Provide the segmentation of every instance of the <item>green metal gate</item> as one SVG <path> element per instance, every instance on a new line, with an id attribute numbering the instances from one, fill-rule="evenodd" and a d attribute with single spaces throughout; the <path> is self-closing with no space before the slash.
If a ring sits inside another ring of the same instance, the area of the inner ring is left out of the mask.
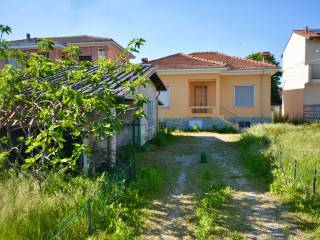
<path id="1" fill-rule="evenodd" d="M 140 147 L 141 145 L 141 130 L 140 119 L 137 119 L 133 121 L 132 126 L 133 127 L 132 131 L 133 135 L 132 134 L 133 145 L 137 147 Z"/>

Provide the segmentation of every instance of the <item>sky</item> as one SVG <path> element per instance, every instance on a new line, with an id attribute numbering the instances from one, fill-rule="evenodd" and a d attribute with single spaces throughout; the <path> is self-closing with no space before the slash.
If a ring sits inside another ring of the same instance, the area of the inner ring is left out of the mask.
<path id="1" fill-rule="evenodd" d="M 320 4 L 319 0 L 229 0 L 159 0 L 155 1 L 149 0 L 0 0 L 0 24 L 9 25 L 12 29 L 12 34 L 7 37 L 8 40 L 25 38 L 27 32 L 33 37 L 50 37 L 57 36 L 90 35 L 110 37 L 124 47 L 133 37 L 142 37 L 147 41 L 139 54 L 136 54 L 136 62 L 145 57 L 153 59 L 180 52 L 187 53 L 197 51 L 217 51 L 236 56 L 244 57 L 251 53 L 259 51 L 269 51 L 275 54 L 277 60 L 281 62 L 281 55 L 293 29 L 301 29 L 307 26 L 311 28 L 320 28 L 319 14 Z"/>

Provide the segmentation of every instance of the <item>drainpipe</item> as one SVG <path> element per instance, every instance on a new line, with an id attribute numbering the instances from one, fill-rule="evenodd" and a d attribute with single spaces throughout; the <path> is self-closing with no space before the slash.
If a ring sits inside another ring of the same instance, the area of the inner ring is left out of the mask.
<path id="1" fill-rule="evenodd" d="M 263 68 L 263 70 L 260 82 L 261 86 L 261 96 L 260 103 L 261 101 L 260 105 L 261 111 L 260 109 L 261 117 L 264 117 L 264 101 L 263 103 L 264 97 L 264 91 L 263 84 L 265 83 L 263 83 L 265 71 Z"/>
<path id="2" fill-rule="evenodd" d="M 158 94 L 156 96 L 156 104 L 155 102 L 156 106 L 156 132 L 160 131 L 159 130 L 159 117 L 158 110 L 159 112 L 158 102 L 158 98 L 160 94 L 160 91 L 158 91 Z"/>

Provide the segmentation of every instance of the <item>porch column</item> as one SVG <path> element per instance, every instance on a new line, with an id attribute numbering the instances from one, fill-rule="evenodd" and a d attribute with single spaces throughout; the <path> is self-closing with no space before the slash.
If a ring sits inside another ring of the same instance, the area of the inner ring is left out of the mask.
<path id="1" fill-rule="evenodd" d="M 216 81 L 216 116 L 220 116 L 220 76 L 217 76 Z"/>

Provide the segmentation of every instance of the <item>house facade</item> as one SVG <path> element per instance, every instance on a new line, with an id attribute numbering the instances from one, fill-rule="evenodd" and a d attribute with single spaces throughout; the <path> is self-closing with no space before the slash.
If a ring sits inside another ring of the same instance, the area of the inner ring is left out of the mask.
<path id="1" fill-rule="evenodd" d="M 295 118 L 311 121 L 316 119 L 320 119 L 320 29 L 309 29 L 307 26 L 305 29 L 293 31 L 284 50 L 282 57 L 283 65 L 283 97 L 282 114 L 292 119 Z"/>
<path id="2" fill-rule="evenodd" d="M 65 54 L 61 51 L 64 47 L 72 45 L 74 46 L 78 46 L 80 51 L 80 55 L 78 60 L 83 61 L 90 61 L 94 62 L 99 58 L 103 57 L 111 59 L 117 56 L 125 50 L 122 46 L 110 38 L 93 36 L 83 35 L 77 36 L 55 37 L 51 37 L 45 38 L 54 42 L 54 50 L 49 53 L 49 58 L 54 61 L 56 59 L 63 58 Z M 38 43 L 42 38 L 31 38 L 30 34 L 27 34 L 25 39 L 9 41 L 9 48 L 14 49 L 19 49 L 26 53 L 34 52 L 38 50 Z M 0 61 L 0 67 L 3 67 L 6 63 L 10 63 L 11 65 L 16 66 L 16 59 L 9 59 L 5 61 Z M 129 55 L 128 58 L 134 58 L 134 55 Z"/>
<path id="3" fill-rule="evenodd" d="M 258 123 L 271 122 L 271 76 L 277 71 L 277 67 L 265 61 L 259 62 L 226 55 L 218 52 L 197 52 L 189 54 L 184 54 L 180 53 L 147 62 L 158 66 L 157 72 L 168 90 L 160 93 L 159 100 L 159 120 L 165 127 L 187 129 L 196 125 L 201 128 L 210 129 L 214 124 L 216 127 L 231 126 L 242 128 Z M 267 59 L 269 53 L 265 52 L 264 59 Z"/>

